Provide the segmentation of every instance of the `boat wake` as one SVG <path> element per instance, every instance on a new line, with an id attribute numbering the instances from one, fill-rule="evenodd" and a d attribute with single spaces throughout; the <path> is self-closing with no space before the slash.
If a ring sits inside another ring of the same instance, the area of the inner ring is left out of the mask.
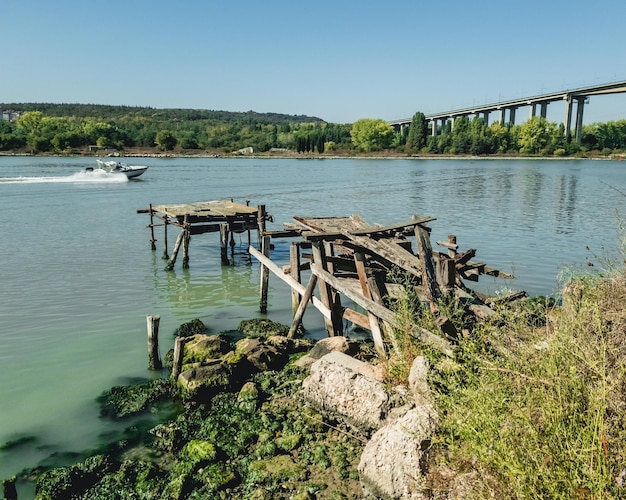
<path id="1" fill-rule="evenodd" d="M 126 183 L 129 179 L 124 173 L 109 172 L 99 169 L 95 169 L 91 171 L 83 171 L 75 173 L 69 176 L 25 176 L 0 178 L 0 184 L 5 183 L 13 184 L 20 183 Z"/>

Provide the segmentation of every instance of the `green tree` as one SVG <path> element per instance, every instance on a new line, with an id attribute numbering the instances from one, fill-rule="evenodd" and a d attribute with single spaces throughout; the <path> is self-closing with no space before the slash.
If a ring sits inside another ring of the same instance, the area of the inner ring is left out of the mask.
<path id="1" fill-rule="evenodd" d="M 529 154 L 539 154 L 537 153 L 550 154 L 554 151 L 549 150 L 551 145 L 558 143 L 555 135 L 559 133 L 559 129 L 555 122 L 548 122 L 544 117 L 536 116 L 531 118 L 526 122 L 519 126 L 518 144 L 522 153 Z"/>
<path id="2" fill-rule="evenodd" d="M 417 151 L 426 146 L 428 134 L 428 125 L 424 113 L 420 112 L 416 112 L 413 117 L 409 129 L 406 144 L 409 149 Z"/>
<path id="3" fill-rule="evenodd" d="M 157 147 L 162 151 L 169 151 L 173 150 L 176 146 L 178 141 L 175 135 L 171 131 L 167 130 L 160 130 L 156 135 L 156 139 L 155 139 Z"/>
<path id="4" fill-rule="evenodd" d="M 367 152 L 381 150 L 385 149 L 389 147 L 394 136 L 394 131 L 392 126 L 387 122 L 381 119 L 374 119 L 366 118 L 358 120 L 352 125 L 351 134 L 352 142 L 357 149 Z"/>

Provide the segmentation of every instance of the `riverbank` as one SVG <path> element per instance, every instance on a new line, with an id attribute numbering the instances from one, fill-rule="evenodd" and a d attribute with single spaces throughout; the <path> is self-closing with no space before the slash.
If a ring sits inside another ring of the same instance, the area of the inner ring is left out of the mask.
<path id="1" fill-rule="evenodd" d="M 583 159 L 594 160 L 623 160 L 626 154 L 620 153 L 605 155 L 598 151 L 593 151 L 573 156 L 563 156 L 515 155 L 511 154 L 499 155 L 456 155 L 434 154 L 406 154 L 393 151 L 385 151 L 364 153 L 348 152 L 339 152 L 318 154 L 290 152 L 282 151 L 278 153 L 264 152 L 252 154 L 232 153 L 225 153 L 218 151 L 208 151 L 198 152 L 193 150 L 183 151 L 163 152 L 155 149 L 139 148 L 130 148 L 123 151 L 111 150 L 104 150 L 96 152 L 86 150 L 74 150 L 70 152 L 56 153 L 30 153 L 23 151 L 0 151 L 0 156 L 70 157 L 97 157 L 156 158 L 246 158 L 295 159 L 397 159 L 486 160 L 579 160 Z"/>

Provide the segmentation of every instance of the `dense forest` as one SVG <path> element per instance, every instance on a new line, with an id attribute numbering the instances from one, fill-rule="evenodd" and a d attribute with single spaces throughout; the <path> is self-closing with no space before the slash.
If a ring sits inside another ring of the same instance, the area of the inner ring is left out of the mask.
<path id="1" fill-rule="evenodd" d="M 348 124 L 329 123 L 317 117 L 273 113 L 235 112 L 189 109 L 162 109 L 124 106 L 34 103 L 0 103 L 4 119 L 0 121 L 0 152 L 33 153 L 83 154 L 94 149 L 110 151 L 168 152 L 174 154 L 230 154 L 243 150 L 256 153 L 277 152 L 328 154 L 370 154 L 380 152 L 392 154 L 500 155 L 585 156 L 589 154 L 609 155 L 626 151 L 626 120 L 584 125 L 580 144 L 565 134 L 564 126 L 537 116 L 519 125 L 496 122 L 487 125 L 482 118 L 465 116 L 437 127 L 434 134 L 424 114 L 416 112 L 409 127 L 395 128 L 384 120 L 367 118 Z"/>

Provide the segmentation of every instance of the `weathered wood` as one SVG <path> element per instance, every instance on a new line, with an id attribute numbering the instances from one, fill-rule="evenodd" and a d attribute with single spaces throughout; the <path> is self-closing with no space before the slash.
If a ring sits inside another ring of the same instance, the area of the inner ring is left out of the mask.
<path id="1" fill-rule="evenodd" d="M 360 313 L 354 310 L 349 308 L 345 308 L 343 312 L 344 319 L 353 323 L 365 329 L 370 330 L 370 323 L 368 315 Z"/>
<path id="2" fill-rule="evenodd" d="M 439 287 L 446 290 L 455 286 L 456 270 L 453 259 L 444 254 L 438 254 L 435 261 L 436 267 L 436 277 Z"/>
<path id="3" fill-rule="evenodd" d="M 367 278 L 367 283 L 371 298 L 374 302 L 385 307 L 386 307 L 385 300 L 388 294 L 386 286 L 382 277 L 382 273 L 379 272 Z M 396 341 L 394 327 L 384 320 L 382 326 L 384 334 L 391 343 L 396 353 L 401 354 L 399 347 Z"/>
<path id="4" fill-rule="evenodd" d="M 300 251 L 300 248 L 297 242 L 292 242 L 290 246 L 290 274 L 297 282 L 301 283 Z M 300 304 L 300 294 L 294 289 L 292 289 L 291 298 L 292 296 L 292 310 L 294 313 L 297 311 Z"/>
<path id="5" fill-rule="evenodd" d="M 453 257 L 455 264 L 458 266 L 465 264 L 472 258 L 476 255 L 476 249 L 469 249 L 464 252 L 457 254 Z"/>
<path id="6" fill-rule="evenodd" d="M 372 313 L 368 311 L 368 318 L 375 349 L 378 355 L 384 358 L 386 355 L 382 334 L 378 320 L 378 318 Z M 363 253 L 359 252 L 354 252 L 354 259 L 357 272 L 361 286 L 362 292 L 365 298 L 372 299 L 372 297 L 367 283 L 368 279 L 365 267 L 365 257 Z"/>
<path id="7" fill-rule="evenodd" d="M 333 328 L 335 335 L 343 335 L 343 308 L 341 302 L 341 295 L 331 287 L 331 320 L 333 324 Z M 330 242 L 324 242 L 324 254 L 326 258 L 326 270 L 334 275 L 336 271 L 335 264 L 328 257 L 334 257 L 334 245 Z"/>
<path id="8" fill-rule="evenodd" d="M 341 279 L 335 277 L 323 269 L 314 262 L 311 267 L 312 272 L 321 280 L 334 288 L 341 293 L 366 310 L 387 321 L 393 326 L 397 326 L 397 321 L 393 312 L 369 299 L 365 298 L 362 294 L 355 292 L 343 284 Z"/>
<path id="9" fill-rule="evenodd" d="M 260 285 L 260 310 L 264 315 L 267 311 L 268 294 L 269 282 L 269 270 L 267 266 L 261 262 Z M 269 260 L 270 248 L 270 236 L 263 236 L 262 241 L 262 253 L 265 258 Z"/>
<path id="10" fill-rule="evenodd" d="M 186 229 L 184 230 L 183 245 L 183 260 L 182 265 L 183 269 L 185 269 L 189 268 L 189 248 L 190 240 L 191 236 L 189 231 Z"/>
<path id="11" fill-rule="evenodd" d="M 293 338 L 297 332 L 302 322 L 303 317 L 307 306 L 311 298 L 317 282 L 317 277 L 313 274 L 311 274 L 309 281 L 298 307 L 295 313 L 293 321 L 287 336 L 289 338 Z"/>
<path id="12" fill-rule="evenodd" d="M 159 330 L 160 316 L 157 315 L 153 316 L 147 316 L 148 349 L 149 351 L 149 370 L 158 370 L 162 369 L 162 363 L 159 354 L 159 349 L 158 340 Z"/>
<path id="13" fill-rule="evenodd" d="M 431 311 L 434 312 L 438 309 L 435 301 L 439 294 L 433 260 L 432 249 L 428 232 L 421 226 L 416 226 L 415 231 L 415 235 L 417 240 L 420 259 L 423 265 L 422 274 L 422 279 L 428 302 L 429 302 Z"/>
<path id="14" fill-rule="evenodd" d="M 397 245 L 384 240 L 375 240 L 362 236 L 353 236 L 349 241 L 345 241 L 343 245 L 356 251 L 364 251 L 378 258 L 378 260 L 388 265 L 397 266 L 419 278 L 422 278 L 422 263 L 417 257 L 403 248 Z"/>
<path id="15" fill-rule="evenodd" d="M 298 291 L 302 296 L 305 292 L 305 287 L 300 283 L 296 281 L 289 275 L 284 273 L 283 270 L 251 245 L 249 248 L 249 253 L 263 264 L 276 276 Z M 312 302 L 316 309 L 320 311 L 324 317 L 330 319 L 331 315 L 330 311 L 317 297 L 313 296 L 312 298 Z"/>
<path id="16" fill-rule="evenodd" d="M 333 292 L 327 282 L 321 282 L 319 288 L 320 298 L 322 302 L 331 312 L 331 318 L 325 318 L 325 325 L 328 335 L 331 336 L 341 335 L 341 326 L 336 324 L 336 316 L 333 310 L 334 305 L 333 300 Z M 323 243 L 317 242 L 313 244 L 313 263 L 314 263 L 326 272 L 327 266 L 325 255 L 326 255 Z"/>
<path id="17" fill-rule="evenodd" d="M 175 339 L 173 354 L 173 363 L 171 377 L 176 380 L 181 371 L 184 352 L 184 347 L 185 339 L 181 336 L 177 336 Z"/>
<path id="18" fill-rule="evenodd" d="M 165 269 L 167 270 L 171 270 L 174 268 L 178 253 L 182 243 L 185 236 L 184 237 L 185 230 L 183 229 L 178 236 L 173 250 L 172 255 Z"/>
<path id="19" fill-rule="evenodd" d="M 220 224 L 220 249 L 221 261 L 222 265 L 230 265 L 230 261 L 228 255 L 228 242 L 229 232 L 227 224 Z"/>
<path id="20" fill-rule="evenodd" d="M 168 218 L 166 215 L 164 218 L 164 252 L 162 257 L 164 261 L 165 260 L 169 259 L 168 250 Z"/>
<path id="21" fill-rule="evenodd" d="M 156 241 L 154 233 L 154 228 L 153 221 L 154 215 L 151 203 L 149 208 L 150 220 L 150 227 L 149 225 L 151 232 L 151 248 L 154 252 L 156 249 Z"/>

